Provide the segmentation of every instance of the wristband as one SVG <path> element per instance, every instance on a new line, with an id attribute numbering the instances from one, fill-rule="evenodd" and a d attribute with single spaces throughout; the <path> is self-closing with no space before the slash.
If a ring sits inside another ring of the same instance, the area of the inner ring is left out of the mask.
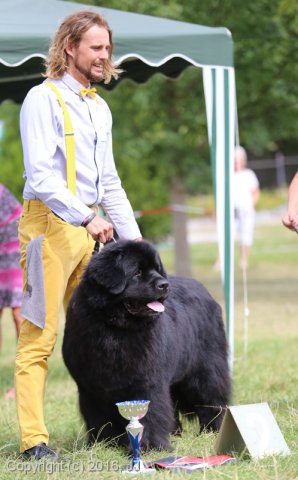
<path id="1" fill-rule="evenodd" d="M 96 213 L 94 212 L 93 211 L 90 215 L 85 218 L 81 224 L 82 227 L 85 227 L 96 217 Z"/>

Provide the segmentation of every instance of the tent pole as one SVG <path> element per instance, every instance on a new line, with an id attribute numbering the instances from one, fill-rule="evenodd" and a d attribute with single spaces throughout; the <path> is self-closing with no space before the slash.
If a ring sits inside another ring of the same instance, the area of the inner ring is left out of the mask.
<path id="1" fill-rule="evenodd" d="M 224 291 L 225 305 L 226 327 L 229 350 L 229 366 L 232 373 L 234 360 L 234 233 L 234 209 L 232 184 L 233 180 L 233 165 L 235 134 L 235 94 L 234 69 L 221 67 L 203 67 L 203 76 L 207 117 L 209 142 L 211 150 L 211 159 L 215 198 L 217 230 L 219 245 L 219 254 L 222 280 Z"/>

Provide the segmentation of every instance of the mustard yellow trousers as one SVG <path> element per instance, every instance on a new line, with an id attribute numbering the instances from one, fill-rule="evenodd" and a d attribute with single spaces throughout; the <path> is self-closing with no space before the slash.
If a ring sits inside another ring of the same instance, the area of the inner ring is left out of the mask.
<path id="1" fill-rule="evenodd" d="M 41 202 L 37 200 L 24 201 L 23 214 L 19 223 L 19 235 L 21 250 L 21 263 L 24 273 L 24 291 L 26 292 L 27 285 L 26 264 L 26 247 L 30 241 L 42 235 L 42 262 L 44 286 L 45 316 L 45 325 L 43 329 L 36 326 L 25 318 L 23 321 L 17 346 L 15 379 L 17 412 L 19 421 L 20 435 L 20 448 L 21 452 L 42 442 L 48 443 L 49 436 L 44 419 L 44 400 L 45 386 L 48 368 L 48 360 L 53 350 L 56 341 L 59 315 L 62 307 L 66 308 L 71 295 L 79 281 L 82 273 L 91 256 L 95 243 L 84 227 L 74 227 L 57 217 Z"/>

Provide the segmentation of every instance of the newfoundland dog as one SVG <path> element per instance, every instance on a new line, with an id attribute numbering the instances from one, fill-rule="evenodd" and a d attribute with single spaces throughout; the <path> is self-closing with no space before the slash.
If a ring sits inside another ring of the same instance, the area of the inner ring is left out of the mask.
<path id="1" fill-rule="evenodd" d="M 222 409 L 229 403 L 231 386 L 227 357 L 227 345 L 220 307 L 200 282 L 193 279 L 174 276 L 167 276 L 157 252 L 149 242 L 120 241 L 106 245 L 98 254 L 93 256 L 69 304 L 63 343 L 63 358 L 70 373 L 78 386 L 80 410 L 86 424 L 90 443 L 99 440 L 116 438 L 120 444 L 129 444 L 125 429 L 128 421 L 121 417 L 115 403 L 132 400 L 150 400 L 148 414 L 141 420 L 145 428 L 142 440 L 142 448 L 170 449 L 169 435 L 181 429 L 179 413 L 186 414 L 188 418 L 198 416 L 201 430 L 218 430 L 222 420 Z"/>

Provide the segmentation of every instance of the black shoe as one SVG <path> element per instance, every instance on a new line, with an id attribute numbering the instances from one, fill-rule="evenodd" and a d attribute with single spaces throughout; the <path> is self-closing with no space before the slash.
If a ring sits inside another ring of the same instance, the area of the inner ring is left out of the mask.
<path id="1" fill-rule="evenodd" d="M 29 449 L 25 450 L 23 454 L 23 458 L 26 460 L 35 460 L 46 459 L 54 461 L 57 461 L 59 458 L 57 453 L 51 449 L 44 443 L 40 443 L 35 446 Z"/>

